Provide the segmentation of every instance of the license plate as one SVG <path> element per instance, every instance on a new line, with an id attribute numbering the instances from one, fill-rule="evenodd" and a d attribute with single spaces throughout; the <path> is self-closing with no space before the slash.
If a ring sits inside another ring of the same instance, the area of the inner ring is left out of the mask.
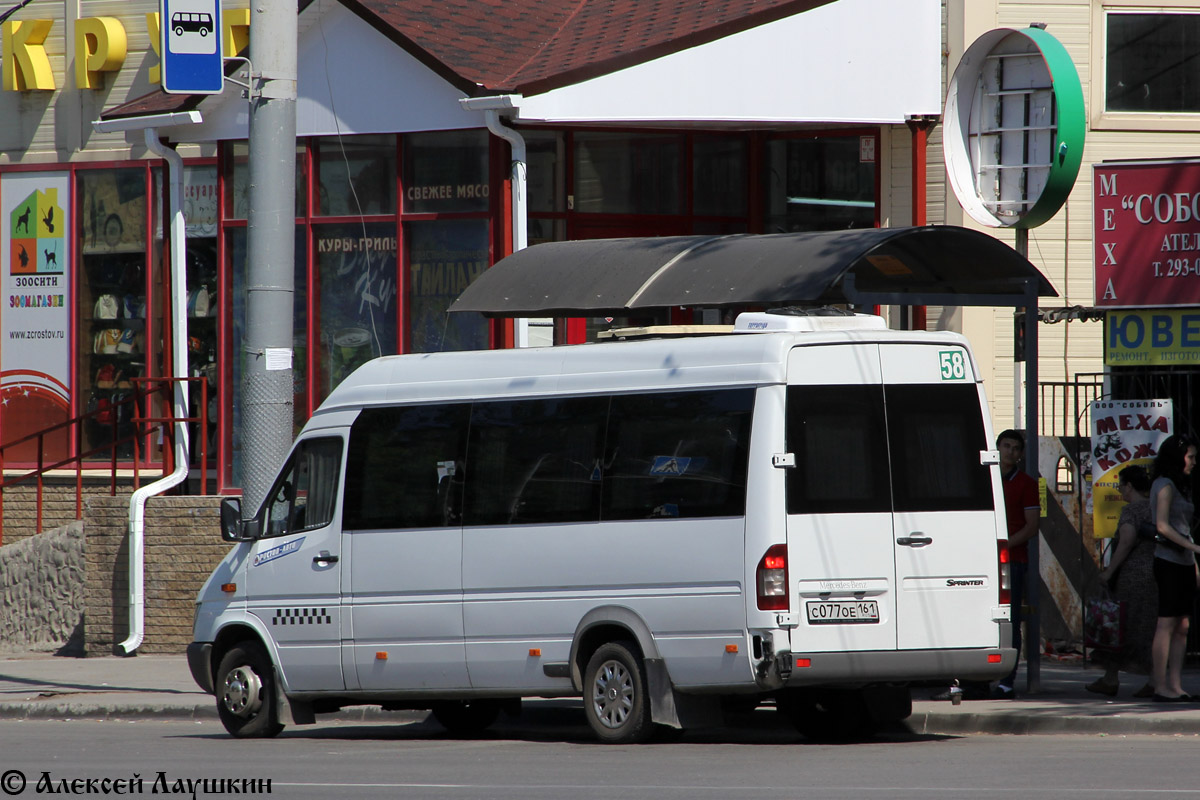
<path id="1" fill-rule="evenodd" d="M 879 613 L 877 601 L 813 601 L 807 602 L 806 607 L 808 622 L 813 625 L 826 624 L 871 624 L 879 622 Z"/>

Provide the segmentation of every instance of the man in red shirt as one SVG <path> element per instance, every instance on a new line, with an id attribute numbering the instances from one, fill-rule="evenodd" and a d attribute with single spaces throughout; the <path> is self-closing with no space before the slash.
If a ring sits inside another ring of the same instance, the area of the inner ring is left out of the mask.
<path id="1" fill-rule="evenodd" d="M 1020 469 L 1024 454 L 1024 439 L 1021 433 L 1010 429 L 1000 433 L 997 438 L 1007 518 L 1010 573 L 1013 645 L 1017 652 L 1017 661 L 1011 673 L 999 681 L 993 696 L 1004 699 L 1015 698 L 1014 685 L 1020 658 L 1022 614 L 1028 578 L 1028 547 L 1038 533 L 1038 522 L 1040 514 L 1040 495 L 1037 481 Z M 1037 583 L 1035 579 L 1029 592 L 1036 591 Z M 1030 643 L 1036 650 L 1037 643 Z"/>

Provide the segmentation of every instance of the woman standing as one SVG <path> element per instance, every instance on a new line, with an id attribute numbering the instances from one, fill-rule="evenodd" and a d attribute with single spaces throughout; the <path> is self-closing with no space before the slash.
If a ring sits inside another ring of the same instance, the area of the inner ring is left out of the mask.
<path id="1" fill-rule="evenodd" d="M 1155 544 L 1155 533 L 1149 505 L 1151 482 L 1146 470 L 1139 466 L 1130 466 L 1119 471 L 1119 491 L 1126 504 L 1120 513 L 1115 550 L 1108 566 L 1100 574 L 1100 579 L 1113 588 L 1114 594 L 1125 606 L 1124 628 L 1125 634 L 1123 648 L 1108 656 L 1105 675 L 1085 687 L 1087 691 L 1115 697 L 1119 686 L 1119 670 L 1141 675 L 1150 675 L 1152 671 L 1151 647 L 1156 628 L 1158 596 L 1153 571 Z M 1154 694 L 1152 677 L 1144 686 L 1133 693 L 1134 698 L 1150 698 Z"/>
<path id="2" fill-rule="evenodd" d="M 1162 442 L 1154 463 L 1155 479 L 1151 489 L 1150 509 L 1158 538 L 1153 569 L 1158 588 L 1158 617 L 1152 646 L 1154 702 L 1177 702 L 1191 699 L 1181 686 L 1181 675 L 1191 614 L 1200 573 L 1194 554 L 1200 549 L 1191 539 L 1191 525 L 1194 509 L 1190 496 L 1190 476 L 1196 466 L 1197 446 L 1186 437 L 1174 435 Z"/>

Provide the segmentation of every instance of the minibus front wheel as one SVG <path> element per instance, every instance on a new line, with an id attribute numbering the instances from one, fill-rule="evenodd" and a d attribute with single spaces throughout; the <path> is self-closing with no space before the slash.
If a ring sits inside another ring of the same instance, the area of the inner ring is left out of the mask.
<path id="1" fill-rule="evenodd" d="M 261 644 L 253 641 L 243 641 L 231 648 L 223 657 L 218 668 L 215 689 L 219 716 L 226 730 L 236 738 L 266 738 L 276 736 L 284 727 L 278 721 L 275 691 L 274 673 L 269 657 Z"/>
<path id="2" fill-rule="evenodd" d="M 584 707 L 589 725 L 603 743 L 627 744 L 645 741 L 654 731 L 644 668 L 635 644 L 629 640 L 602 644 L 589 659 L 584 676 Z"/>

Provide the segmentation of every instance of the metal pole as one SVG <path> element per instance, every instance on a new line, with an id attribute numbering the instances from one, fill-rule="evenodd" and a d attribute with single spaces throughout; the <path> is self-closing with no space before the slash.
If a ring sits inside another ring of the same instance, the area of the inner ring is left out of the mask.
<path id="1" fill-rule="evenodd" d="M 249 201 L 247 259 L 246 335 L 239 354 L 242 360 L 242 391 L 243 517 L 253 516 L 265 498 L 272 480 L 287 455 L 293 435 L 293 370 L 292 366 L 294 269 L 297 31 L 297 8 L 294 1 L 260 0 L 253 4 L 250 30 L 251 48 L 256 74 L 251 76 L 252 93 L 249 126 Z"/>
<path id="2" fill-rule="evenodd" d="M 1037 334 L 1038 312 L 1038 289 L 1036 278 L 1027 279 L 1024 322 L 1025 338 L 1025 454 L 1026 462 L 1025 471 L 1036 480 L 1039 476 L 1038 415 L 1038 347 Z M 1028 568 L 1025 592 L 1025 603 L 1031 607 L 1031 613 L 1026 616 L 1027 692 L 1034 693 L 1040 692 L 1040 604 L 1041 588 L 1040 565 L 1040 533 L 1028 542 Z M 1016 250 L 1024 258 L 1028 259 L 1028 228 L 1016 230 Z"/>

